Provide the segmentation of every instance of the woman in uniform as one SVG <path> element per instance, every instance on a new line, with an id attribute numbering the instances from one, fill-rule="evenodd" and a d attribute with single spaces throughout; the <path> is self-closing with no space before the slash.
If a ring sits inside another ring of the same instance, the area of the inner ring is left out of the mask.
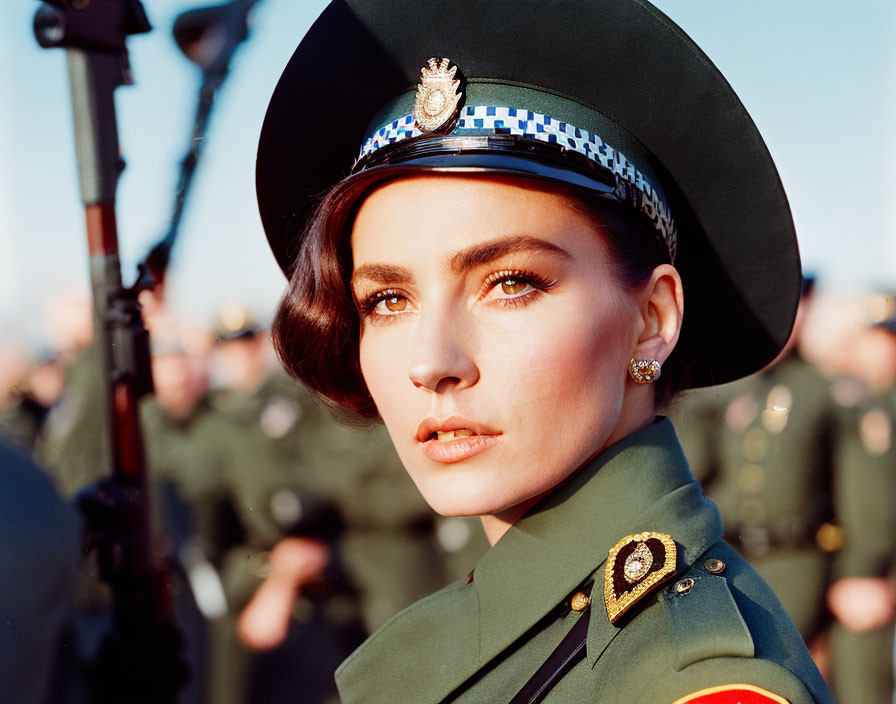
<path id="1" fill-rule="evenodd" d="M 297 49 L 271 100 L 260 141 L 257 174 L 260 209 L 270 245 L 291 281 L 274 326 L 279 353 L 288 369 L 344 413 L 384 421 L 403 463 L 428 503 L 442 515 L 479 515 L 492 546 L 467 577 L 411 606 L 380 629 L 343 664 L 335 676 L 344 702 L 828 702 L 831 698 L 796 630 L 767 585 L 723 542 L 720 514 L 692 478 L 670 422 L 657 414 L 679 389 L 725 382 L 753 373 L 775 357 L 789 335 L 800 289 L 799 259 L 791 218 L 776 170 L 756 128 L 723 77 L 685 34 L 645 0 L 403 2 L 399 0 L 337 0 L 328 7 Z"/>

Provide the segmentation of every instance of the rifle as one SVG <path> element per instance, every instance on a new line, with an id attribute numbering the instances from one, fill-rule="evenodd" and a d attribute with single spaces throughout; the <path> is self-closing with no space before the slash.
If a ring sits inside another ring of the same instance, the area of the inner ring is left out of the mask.
<path id="1" fill-rule="evenodd" d="M 125 288 L 121 277 L 115 213 L 115 190 L 123 165 L 119 152 L 113 93 L 118 86 L 131 83 L 125 42 L 128 35 L 150 31 L 151 27 L 139 0 L 44 0 L 34 19 L 35 36 L 42 47 L 63 47 L 67 52 L 71 87 L 81 194 L 85 209 L 94 307 L 95 337 L 102 366 L 104 410 L 109 440 L 108 477 L 80 493 L 77 502 L 85 518 L 88 550 L 95 549 L 100 577 L 109 584 L 113 596 L 114 626 L 101 645 L 94 672 L 93 702 L 175 704 L 178 690 L 186 679 L 186 666 L 181 657 L 181 638 L 171 618 L 165 576 L 153 559 L 145 457 L 138 413 L 138 401 L 153 390 L 148 337 L 137 298 L 141 285 Z"/>

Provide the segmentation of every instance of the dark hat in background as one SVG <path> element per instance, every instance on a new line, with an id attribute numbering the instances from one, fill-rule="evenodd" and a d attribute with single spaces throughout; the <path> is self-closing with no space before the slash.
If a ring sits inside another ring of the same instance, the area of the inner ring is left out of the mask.
<path id="1" fill-rule="evenodd" d="M 876 292 L 870 296 L 865 305 L 866 310 L 865 313 L 867 322 L 869 327 L 884 330 L 892 334 L 896 335 L 896 294 L 889 292 Z"/>
<path id="2" fill-rule="evenodd" d="M 313 25 L 289 62 L 271 99 L 259 143 L 256 178 L 260 212 L 269 243 L 283 271 L 289 273 L 298 250 L 302 230 L 323 193 L 344 178 L 385 178 L 415 170 L 500 172 L 565 183 L 623 202 L 649 216 L 684 282 L 685 318 L 678 348 L 691 369 L 691 387 L 731 381 L 762 368 L 777 355 L 789 336 L 801 289 L 799 254 L 787 200 L 769 152 L 741 102 L 715 66 L 680 28 L 645 0 L 467 0 L 406 2 L 402 0 L 335 0 Z M 427 69 L 430 83 L 445 88 L 431 106 L 426 103 Z M 425 122 L 457 96 L 448 119 Z"/>
<path id="3" fill-rule="evenodd" d="M 800 297 L 802 298 L 810 296 L 814 293 L 817 282 L 817 277 L 814 273 L 804 272 L 801 279 Z"/>
<path id="4" fill-rule="evenodd" d="M 264 328 L 248 309 L 237 305 L 232 305 L 220 308 L 215 322 L 214 331 L 217 341 L 243 340 L 255 338 Z"/>

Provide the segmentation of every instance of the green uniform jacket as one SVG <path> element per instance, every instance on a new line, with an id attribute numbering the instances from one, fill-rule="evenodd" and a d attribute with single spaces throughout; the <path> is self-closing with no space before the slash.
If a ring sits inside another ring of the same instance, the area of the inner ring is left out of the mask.
<path id="1" fill-rule="evenodd" d="M 833 701 L 791 620 L 763 580 L 721 540 L 722 528 L 719 514 L 690 473 L 670 422 L 664 419 L 610 447 L 516 523 L 477 564 L 470 583 L 458 582 L 409 607 L 372 636 L 337 670 L 336 679 L 344 703 L 508 702 L 547 658 L 581 614 L 570 609 L 570 596 L 580 590 L 590 591 L 593 604 L 584 657 L 546 696 L 545 702 L 669 703 L 704 688 L 734 683 L 760 686 L 796 704 Z M 623 537 L 645 530 L 669 534 L 678 545 L 678 573 L 670 584 L 643 597 L 622 627 L 610 623 L 603 603 L 603 569 L 609 550 Z M 720 576 L 703 567 L 708 558 L 720 559 L 728 566 Z M 680 595 L 672 585 L 686 576 L 694 579 L 694 588 Z"/>

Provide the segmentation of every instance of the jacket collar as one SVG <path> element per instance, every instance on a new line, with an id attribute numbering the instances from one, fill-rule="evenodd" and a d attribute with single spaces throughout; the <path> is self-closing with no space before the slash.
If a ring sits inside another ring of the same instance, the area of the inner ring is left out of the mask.
<path id="1" fill-rule="evenodd" d="M 479 635 L 481 663 L 488 662 L 550 611 L 604 563 L 610 550 L 623 536 L 648 529 L 669 534 L 680 545 L 683 563 L 690 564 L 721 536 L 721 519 L 713 504 L 704 499 L 682 453 L 670 421 L 662 419 L 610 447 L 518 521 L 476 565 L 474 579 L 480 608 Z M 592 617 L 608 621 L 601 598 L 592 602 Z M 599 587 L 594 595 L 603 594 Z"/>
<path id="2" fill-rule="evenodd" d="M 690 564 L 721 536 L 721 521 L 714 505 L 704 499 L 688 468 L 669 420 L 661 419 L 607 449 L 519 520 L 476 565 L 472 584 L 456 584 L 410 607 L 375 634 L 337 670 L 337 681 L 345 704 L 399 701 L 439 702 L 538 622 L 603 564 L 611 547 L 627 534 L 651 529 L 671 535 L 680 546 L 681 563 Z M 620 629 L 609 624 L 601 599 L 593 601 L 587 656 L 592 665 Z"/>

